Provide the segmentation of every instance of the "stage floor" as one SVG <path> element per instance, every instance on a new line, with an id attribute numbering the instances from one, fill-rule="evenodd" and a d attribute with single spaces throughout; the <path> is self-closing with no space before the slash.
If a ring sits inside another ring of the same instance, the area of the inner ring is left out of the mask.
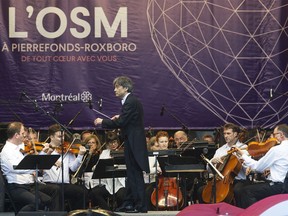
<path id="1" fill-rule="evenodd" d="M 133 216 L 131 215 L 138 216 L 161 216 L 159 215 L 164 216 L 162 215 L 169 216 L 175 216 L 181 211 L 148 211 L 148 213 L 128 213 L 114 212 L 122 216 Z"/>

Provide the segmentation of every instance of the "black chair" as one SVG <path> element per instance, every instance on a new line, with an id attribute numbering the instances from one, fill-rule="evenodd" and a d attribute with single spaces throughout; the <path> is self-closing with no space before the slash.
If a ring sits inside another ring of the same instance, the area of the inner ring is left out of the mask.
<path id="1" fill-rule="evenodd" d="M 286 193 L 284 194 L 288 193 L 288 173 L 287 171 L 286 176 L 284 180 L 282 193 Z"/>
<path id="2" fill-rule="evenodd" d="M 16 205 L 12 198 L 10 193 L 7 188 L 7 184 L 8 184 L 6 179 L 3 174 L 1 170 L 0 172 L 0 211 L 4 212 L 10 211 L 14 211 L 16 215 L 17 214 L 19 210 L 18 209 L 16 206 Z"/>

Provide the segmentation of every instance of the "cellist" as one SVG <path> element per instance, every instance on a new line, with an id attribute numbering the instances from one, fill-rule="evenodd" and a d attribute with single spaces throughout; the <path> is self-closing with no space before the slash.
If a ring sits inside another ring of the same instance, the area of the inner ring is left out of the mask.
<path id="1" fill-rule="evenodd" d="M 170 210 L 171 209 L 176 209 L 178 205 L 178 207 L 182 207 L 183 203 L 183 198 L 182 193 L 180 189 L 180 187 L 178 187 L 177 180 L 175 177 L 165 177 L 161 175 L 158 179 L 158 183 L 157 188 L 154 189 L 151 195 L 149 195 L 149 187 L 146 188 L 146 192 L 151 199 L 151 204 L 148 200 L 149 205 L 148 206 L 152 208 L 157 206 L 157 204 L 160 209 Z M 158 146 L 158 150 L 168 150 L 169 138 L 169 134 L 165 131 L 159 131 L 156 135 L 155 145 Z M 162 174 L 162 171 L 158 162 L 155 158 L 150 156 L 149 159 L 150 173 L 150 177 L 154 178 L 153 173 L 155 176 L 156 172 L 159 174 Z M 158 199 L 157 196 L 157 192 L 158 194 Z M 157 171 L 156 170 L 157 167 Z"/>
<path id="2" fill-rule="evenodd" d="M 210 160 L 212 164 L 216 166 L 217 167 L 218 165 L 223 163 L 223 157 L 225 157 L 226 156 L 228 151 L 233 147 L 243 148 L 247 147 L 247 145 L 242 143 L 239 141 L 240 127 L 236 125 L 231 123 L 228 123 L 223 126 L 223 133 L 226 143 L 216 150 L 216 151 L 212 159 Z M 246 167 L 242 166 L 241 170 L 235 178 L 233 184 L 233 189 L 235 200 L 238 200 L 237 197 L 239 193 L 244 185 L 248 184 L 248 182 L 246 179 L 246 173 L 245 175 Z M 205 186 L 198 188 L 198 195 L 199 203 L 203 203 L 202 194 L 202 192 Z M 211 171 L 209 167 L 207 167 L 208 171 Z M 248 154 L 247 150 L 245 152 Z M 217 192 L 217 187 L 216 189 L 216 194 Z M 212 193 L 211 196 L 213 196 Z M 236 204 L 237 206 L 237 201 Z"/>

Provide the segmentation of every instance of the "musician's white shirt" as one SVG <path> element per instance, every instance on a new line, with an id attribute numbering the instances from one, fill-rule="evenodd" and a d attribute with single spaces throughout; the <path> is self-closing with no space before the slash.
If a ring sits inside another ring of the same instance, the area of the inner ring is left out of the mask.
<path id="1" fill-rule="evenodd" d="M 77 170 L 80 165 L 82 161 L 83 155 L 78 155 L 77 157 L 73 154 L 69 152 L 65 154 L 64 155 L 63 161 L 64 177 L 64 183 L 70 183 L 70 169 L 73 173 L 74 172 Z M 52 166 L 52 168 L 48 170 L 43 170 L 43 182 L 58 183 L 62 183 L 62 167 Z M 55 150 L 50 154 L 55 155 L 59 155 L 59 153 Z M 58 160 L 58 161 L 62 161 L 62 155 L 61 155 Z"/>
<path id="2" fill-rule="evenodd" d="M 25 156 L 20 152 L 20 149 L 23 148 L 23 145 L 17 145 L 7 141 L 3 148 L 1 154 L 1 168 L 3 173 L 6 177 L 8 183 L 25 184 L 29 184 L 34 183 L 34 176 L 31 174 L 35 172 L 35 170 L 17 170 L 12 167 L 15 166 L 19 164 Z"/>
<path id="3" fill-rule="evenodd" d="M 145 173 L 144 176 L 144 182 L 147 183 L 151 183 L 156 181 L 156 173 L 161 173 L 162 171 L 158 162 L 155 156 L 149 156 L 148 158 L 150 170 L 150 173 L 148 174 Z M 157 166 L 157 172 L 156 169 L 156 164 Z M 156 160 L 157 161 L 157 165 L 156 162 Z"/>
<path id="4" fill-rule="evenodd" d="M 91 179 L 93 174 L 93 172 L 85 172 L 85 185 L 87 189 L 92 188 L 100 184 L 105 186 L 108 192 L 112 195 L 113 195 L 113 178 L 101 179 L 100 180 L 96 179 Z M 125 187 L 125 178 L 114 178 L 115 182 L 115 194 L 120 188 Z M 102 159 L 107 159 L 111 158 L 110 151 L 110 149 L 104 149 L 100 155 L 99 160 Z"/>

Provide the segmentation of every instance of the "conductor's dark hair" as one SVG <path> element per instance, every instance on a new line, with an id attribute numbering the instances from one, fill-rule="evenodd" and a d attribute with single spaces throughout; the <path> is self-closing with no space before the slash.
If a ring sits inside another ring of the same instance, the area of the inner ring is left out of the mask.
<path id="1" fill-rule="evenodd" d="M 125 76 L 120 76 L 118 77 L 117 77 L 114 79 L 113 84 L 114 86 L 118 85 L 124 87 L 125 89 L 126 87 L 128 92 L 132 92 L 133 90 L 133 83 L 131 79 L 129 77 Z"/>

